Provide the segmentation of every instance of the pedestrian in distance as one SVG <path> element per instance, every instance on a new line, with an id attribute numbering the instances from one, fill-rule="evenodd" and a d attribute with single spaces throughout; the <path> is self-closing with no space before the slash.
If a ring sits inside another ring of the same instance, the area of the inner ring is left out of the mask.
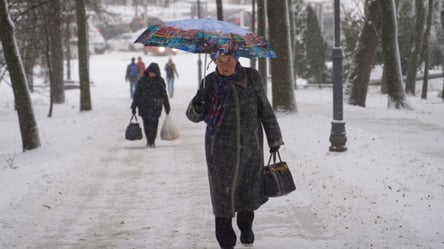
<path id="1" fill-rule="evenodd" d="M 138 81 L 131 107 L 132 113 L 136 115 L 136 109 L 138 109 L 138 115 L 142 117 L 145 136 L 147 140 L 147 146 L 153 148 L 155 147 L 155 140 L 157 135 L 159 119 L 164 106 L 167 116 L 170 111 L 170 105 L 167 94 L 165 81 L 161 76 L 160 69 L 157 63 L 151 63 L 144 72 L 142 76 Z"/>
<path id="2" fill-rule="evenodd" d="M 133 98 L 134 98 L 134 94 L 136 87 L 137 82 L 139 78 L 139 68 L 135 62 L 135 57 L 131 58 L 131 62 L 127 67 L 125 77 L 125 81 L 130 83 L 130 97 Z"/>
<path id="3" fill-rule="evenodd" d="M 142 59 L 143 58 L 139 56 L 137 59 L 138 70 L 139 74 L 139 78 L 143 75 L 143 71 L 144 72 L 146 68 L 145 69 L 145 64 Z"/>
<path id="4" fill-rule="evenodd" d="M 223 49 L 219 50 L 210 56 L 216 65 L 216 70 L 205 77 L 186 111 L 187 118 L 194 122 L 204 121 L 206 125 L 205 140 L 205 151 L 213 213 L 215 217 L 215 230 L 216 238 L 221 248 L 234 248 L 237 238 L 231 222 L 234 217 L 240 230 L 240 242 L 245 245 L 252 245 L 255 238 L 253 229 L 254 212 L 269 199 L 264 193 L 263 173 L 264 165 L 263 145 L 264 129 L 270 152 L 278 151 L 283 142 L 280 128 L 274 112 L 265 94 L 263 80 L 260 74 L 256 69 L 242 67 L 235 52 Z"/>
<path id="5" fill-rule="evenodd" d="M 170 57 L 168 61 L 165 66 L 166 76 L 168 91 L 170 98 L 173 98 L 174 92 L 174 86 L 175 76 L 179 77 L 179 75 L 176 69 L 176 66 L 171 57 Z"/>

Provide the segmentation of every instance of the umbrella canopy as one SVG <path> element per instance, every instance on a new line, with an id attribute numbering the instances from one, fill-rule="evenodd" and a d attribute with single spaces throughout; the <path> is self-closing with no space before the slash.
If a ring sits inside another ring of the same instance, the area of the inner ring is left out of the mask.
<path id="1" fill-rule="evenodd" d="M 273 58 L 277 57 L 275 52 L 267 40 L 263 37 L 239 26 L 230 23 L 209 18 L 205 19 L 187 19 L 168 22 L 161 24 L 155 24 L 151 25 L 136 39 L 135 43 L 141 43 L 147 46 L 160 46 L 174 48 L 194 53 L 214 53 L 220 48 L 224 48 L 235 53 L 236 55 L 249 58 L 254 57 L 264 57 Z"/>

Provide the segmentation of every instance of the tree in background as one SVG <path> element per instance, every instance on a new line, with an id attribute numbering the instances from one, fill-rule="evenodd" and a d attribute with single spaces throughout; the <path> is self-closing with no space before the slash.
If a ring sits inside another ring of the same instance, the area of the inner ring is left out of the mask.
<path id="1" fill-rule="evenodd" d="M 266 12 L 265 1 L 267 0 L 257 0 L 257 33 L 262 36 L 267 38 L 268 37 L 266 31 Z M 267 58 L 259 58 L 258 61 L 258 69 L 261 74 L 263 78 L 263 81 L 265 93 L 269 92 L 268 91 L 267 83 L 268 79 L 267 60 Z"/>
<path id="2" fill-rule="evenodd" d="M 398 24 L 398 40 L 400 53 L 402 74 L 404 77 L 407 73 L 409 64 L 409 60 L 412 49 L 413 51 L 414 41 L 416 36 L 415 31 L 415 11 L 413 1 L 409 0 L 401 0 L 397 5 L 397 10 L 398 16 L 397 14 Z"/>
<path id="3" fill-rule="evenodd" d="M 401 70 L 401 64 L 399 54 L 397 25 L 395 0 L 378 0 L 381 6 L 382 14 L 382 34 L 381 36 L 384 55 L 384 64 L 385 76 L 387 81 L 388 99 L 388 106 L 398 109 L 405 108 L 410 108 L 407 102 L 403 86 L 403 80 Z"/>
<path id="4" fill-rule="evenodd" d="M 382 23 L 381 22 L 381 11 L 379 3 L 373 0 L 365 0 L 365 17 L 364 24 L 360 33 L 357 46 L 354 52 L 350 71 L 347 78 L 346 85 L 346 94 L 348 97 L 348 103 L 352 105 L 356 105 L 364 107 L 366 106 L 366 99 L 370 77 L 370 74 L 374 64 L 377 46 L 379 42 L 379 37 Z"/>
<path id="5" fill-rule="evenodd" d="M 88 50 L 87 27 L 87 22 L 85 6 L 85 0 L 77 0 L 76 3 L 77 27 L 78 37 L 78 45 L 79 67 L 80 91 L 80 111 L 85 111 L 92 110 L 91 96 L 90 91 L 89 64 Z"/>
<path id="6" fill-rule="evenodd" d="M 65 102 L 64 82 L 63 78 L 64 74 L 63 59 L 63 48 L 62 44 L 63 40 L 63 29 L 62 31 L 63 18 L 61 0 L 51 0 L 45 7 L 45 11 L 47 14 L 47 25 L 50 32 L 48 33 L 50 44 L 50 49 L 51 65 L 47 65 L 50 70 L 51 90 L 52 102 L 60 104 Z"/>
<path id="7" fill-rule="evenodd" d="M 217 12 L 217 19 L 220 20 L 224 20 L 223 15 L 223 5 L 222 0 L 216 0 Z"/>
<path id="8" fill-rule="evenodd" d="M 315 12 L 311 6 L 308 6 L 306 10 L 307 10 L 306 22 L 306 28 L 304 36 L 305 56 L 305 72 L 304 77 L 310 81 L 318 83 L 325 82 L 327 75 L 327 69 L 326 65 L 327 57 L 327 45 L 324 40 L 322 35 L 317 16 Z"/>
<path id="9" fill-rule="evenodd" d="M 444 36 L 444 4 L 442 4 L 441 9 L 441 13 L 440 11 L 441 17 L 441 24 L 442 32 L 442 36 Z M 444 82 L 443 83 L 441 95 L 441 97 L 444 101 Z M 443 64 L 441 65 L 443 74 L 444 76 L 444 59 L 441 63 Z M 442 48 L 444 50 L 444 47 L 443 45 Z M 444 53 L 444 51 L 443 50 L 443 55 Z M 443 38 L 444 38 L 444 37 L 440 37 Z M 443 80 L 444 81 L 444 77 Z"/>
<path id="10" fill-rule="evenodd" d="M 36 121 L 34 115 L 26 78 L 15 38 L 14 29 L 14 25 L 11 21 L 9 14 L 8 4 L 6 0 L 0 0 L 0 37 L 7 66 L 11 80 L 15 99 L 15 105 L 18 115 L 19 122 L 22 139 L 22 145 L 23 151 L 30 150 L 40 147 L 40 140 Z"/>
<path id="11" fill-rule="evenodd" d="M 50 111 L 48 116 L 52 117 L 52 103 L 64 103 L 65 99 L 63 76 L 63 38 L 62 40 L 63 31 L 62 27 L 63 19 L 62 5 L 60 0 L 48 1 L 41 0 L 35 1 L 27 0 L 17 1 L 13 5 L 15 9 L 11 12 L 16 14 L 17 37 L 19 49 L 23 59 L 25 71 L 31 91 L 33 90 L 34 67 L 39 64 L 45 73 L 44 76 L 48 78 L 50 89 Z"/>
<path id="12" fill-rule="evenodd" d="M 432 23 L 433 7 L 433 0 L 429 0 L 428 3 L 428 9 L 427 18 L 426 29 L 424 33 L 423 43 L 424 45 L 424 73 L 422 90 L 421 97 L 423 99 L 427 99 L 428 80 L 429 72 L 429 43 L 431 27 Z"/>
<path id="13" fill-rule="evenodd" d="M 16 17 L 11 16 L 15 23 L 16 32 L 15 33 L 17 43 L 21 56 L 30 92 L 34 92 L 34 67 L 38 62 L 42 51 L 44 51 L 44 34 L 41 27 L 42 21 L 31 1 L 22 1 L 20 4 L 16 3 L 14 8 L 20 8 L 26 10 L 26 14 L 21 14 Z M 14 11 L 10 13 L 18 14 L 18 11 Z"/>
<path id="14" fill-rule="evenodd" d="M 432 23 L 429 44 L 429 67 L 430 69 L 434 68 L 441 67 L 442 62 L 444 59 L 444 55 L 442 51 L 443 40 L 442 39 L 441 16 L 441 7 L 444 3 L 439 0 L 433 0 L 432 17 Z"/>
<path id="15" fill-rule="evenodd" d="M 422 48 L 424 29 L 424 21 L 425 15 L 424 0 L 415 0 L 415 8 L 416 12 L 415 19 L 415 30 L 414 43 L 408 58 L 408 64 L 406 84 L 406 93 L 408 94 L 415 95 L 416 89 L 416 78 L 420 56 Z"/>
<path id="16" fill-rule="evenodd" d="M 341 41 L 343 45 L 344 51 L 344 78 L 347 78 L 353 65 L 353 56 L 357 48 L 359 37 L 363 28 L 365 21 L 366 16 L 365 11 L 367 8 L 367 1 L 365 1 L 363 11 L 358 11 L 355 13 L 355 10 L 360 8 L 353 9 L 354 11 L 343 11 L 341 14 L 343 15 L 343 19 L 341 22 L 341 29 L 343 37 Z"/>
<path id="17" fill-rule="evenodd" d="M 292 54 L 291 58 L 294 58 L 292 59 L 293 69 L 294 69 L 295 46 L 296 35 L 296 31 L 295 12 L 295 1 L 297 0 L 288 0 L 288 7 L 287 7 L 289 11 L 288 13 L 289 17 L 290 35 L 290 43 Z M 297 74 L 295 70 L 293 70 L 294 85 L 294 89 L 297 89 L 297 83 L 296 85 L 297 79 Z"/>
<path id="18" fill-rule="evenodd" d="M 293 112 L 297 110 L 294 93 L 294 79 L 292 69 L 292 56 L 289 35 L 290 35 L 289 28 L 288 4 L 287 0 L 278 1 L 272 0 L 267 0 L 267 13 L 269 24 L 269 32 L 270 42 L 276 50 L 278 57 L 271 60 L 272 88 L 272 101 L 274 109 Z"/>
<path id="19" fill-rule="evenodd" d="M 294 15 L 293 13 L 294 23 L 294 36 L 292 40 L 293 42 L 293 67 L 296 75 L 302 77 L 305 75 L 306 69 L 306 58 L 304 40 L 303 38 L 305 33 L 306 27 L 306 16 L 305 5 L 303 0 L 294 0 L 293 5 L 293 9 Z"/>
<path id="20" fill-rule="evenodd" d="M 48 72 L 50 91 L 50 103 L 48 117 L 52 117 L 53 107 L 53 103 L 64 103 L 65 99 L 63 75 L 63 48 L 62 41 L 63 43 L 62 34 L 62 13 L 60 0 L 57 0 L 49 2 L 44 2 L 38 7 L 36 7 L 37 16 L 39 17 L 41 25 L 41 31 L 43 31 L 44 47 L 42 55 L 42 59 L 46 59 L 46 65 Z"/>

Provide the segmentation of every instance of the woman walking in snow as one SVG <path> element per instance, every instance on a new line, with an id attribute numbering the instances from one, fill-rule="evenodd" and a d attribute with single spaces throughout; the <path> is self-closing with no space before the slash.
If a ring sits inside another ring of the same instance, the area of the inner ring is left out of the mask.
<path id="1" fill-rule="evenodd" d="M 160 73 L 160 69 L 157 63 L 151 63 L 147 68 L 138 82 L 136 88 L 132 104 L 131 105 L 132 113 L 136 114 L 136 108 L 138 108 L 139 114 L 142 118 L 143 122 L 145 135 L 147 140 L 147 146 L 151 147 L 155 147 L 155 141 L 157 134 L 159 118 L 162 111 L 162 106 L 164 106 L 166 114 L 168 115 L 170 111 L 170 106 L 166 90 L 166 85 Z"/>
<path id="2" fill-rule="evenodd" d="M 232 218 L 236 216 L 237 224 L 241 232 L 239 241 L 243 244 L 254 244 L 254 235 L 252 227 L 254 216 L 254 211 L 267 201 L 268 197 L 264 195 L 263 174 L 264 159 L 263 150 L 263 128 L 265 131 L 270 151 L 276 152 L 283 143 L 280 128 L 274 113 L 264 91 L 262 79 L 258 71 L 250 68 L 245 68 L 240 65 L 234 52 L 221 49 L 211 56 L 216 65 L 216 71 L 207 76 L 189 105 L 186 114 L 189 119 L 194 122 L 206 121 L 207 125 L 205 137 L 206 158 L 213 211 L 215 218 L 215 226 L 216 238 L 221 248 L 234 248 L 237 238 L 232 226 Z"/>

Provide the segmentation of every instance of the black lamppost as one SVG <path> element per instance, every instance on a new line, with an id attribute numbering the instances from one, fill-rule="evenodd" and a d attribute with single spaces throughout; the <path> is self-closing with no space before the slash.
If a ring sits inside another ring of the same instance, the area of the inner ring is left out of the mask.
<path id="1" fill-rule="evenodd" d="M 335 36 L 334 47 L 332 52 L 333 72 L 333 120 L 331 123 L 331 132 L 329 140 L 331 144 L 329 148 L 329 151 L 342 152 L 347 150 L 346 144 L 347 138 L 346 139 L 345 123 L 343 120 L 343 95 L 342 82 L 343 74 L 342 76 L 343 68 L 343 51 L 340 45 L 340 0 L 334 0 L 334 38 Z"/>

